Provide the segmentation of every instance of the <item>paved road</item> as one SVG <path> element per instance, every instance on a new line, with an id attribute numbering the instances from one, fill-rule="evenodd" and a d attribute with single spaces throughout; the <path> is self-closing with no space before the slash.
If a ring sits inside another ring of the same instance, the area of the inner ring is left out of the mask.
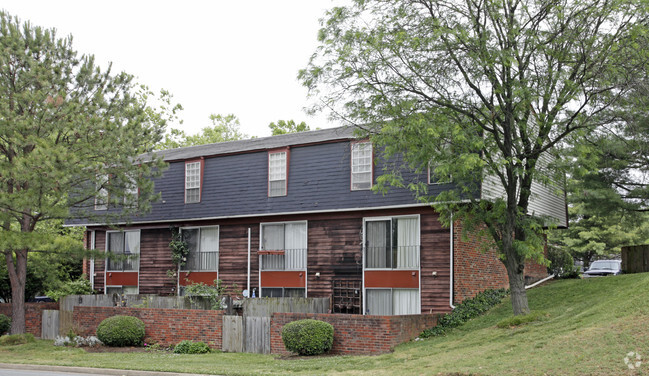
<path id="1" fill-rule="evenodd" d="M 41 370 L 14 370 L 0 369 L 0 376 L 109 376 L 105 374 L 74 373 L 70 372 L 43 371 Z"/>

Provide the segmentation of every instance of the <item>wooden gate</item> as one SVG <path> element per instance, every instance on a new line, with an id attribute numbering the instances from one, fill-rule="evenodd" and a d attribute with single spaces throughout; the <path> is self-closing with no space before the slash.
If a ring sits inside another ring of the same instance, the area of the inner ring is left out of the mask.
<path id="1" fill-rule="evenodd" d="M 227 352 L 243 352 L 243 333 L 242 316 L 231 316 L 225 315 L 223 318 L 222 347 L 222 351 Z"/>
<path id="2" fill-rule="evenodd" d="M 55 339 L 59 332 L 59 310 L 42 310 L 42 322 L 41 339 Z"/>
<path id="3" fill-rule="evenodd" d="M 270 354 L 270 317 L 245 317 L 245 339 L 244 344 L 245 352 L 251 353 Z"/>

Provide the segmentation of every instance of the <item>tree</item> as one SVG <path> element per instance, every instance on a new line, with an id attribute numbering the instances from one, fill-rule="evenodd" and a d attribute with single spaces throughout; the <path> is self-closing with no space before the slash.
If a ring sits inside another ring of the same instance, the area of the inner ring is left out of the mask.
<path id="1" fill-rule="evenodd" d="M 271 130 L 273 136 L 291 133 L 296 133 L 306 131 L 311 131 L 310 127 L 304 122 L 300 122 L 298 125 L 294 120 L 287 120 L 289 121 L 282 120 L 278 120 L 277 123 L 272 122 L 268 125 Z"/>
<path id="2" fill-rule="evenodd" d="M 447 224 L 453 219 L 462 218 L 466 226 L 485 230 L 495 242 L 508 274 L 514 315 L 529 312 L 524 286 L 524 264 L 527 259 L 542 259 L 542 229 L 545 219 L 527 215 L 534 181 L 548 185 L 552 182 L 548 155 L 570 135 L 580 136 L 614 120 L 606 110 L 618 104 L 639 78 L 646 77 L 646 32 L 647 10 L 644 3 L 629 0 L 595 1 L 571 0 L 550 2 L 531 0 L 421 0 L 417 1 L 355 0 L 352 5 L 329 10 L 319 35 L 320 45 L 299 78 L 319 100 L 311 111 L 330 109 L 333 116 L 356 125 L 389 155 L 400 155 L 407 167 L 422 171 L 431 163 L 434 176 L 452 180 L 457 188 L 429 198 L 424 184 L 403 181 L 397 168 L 378 179 L 380 185 L 409 186 L 423 200 L 433 203 Z M 484 202 L 474 198 L 481 180 L 475 177 L 493 177 L 504 193 L 501 197 Z"/>
<path id="3" fill-rule="evenodd" d="M 159 173 L 164 164 L 154 156 L 143 157 L 161 138 L 166 123 L 178 107 L 158 111 L 147 104 L 152 94 L 145 88 L 134 84 L 132 76 L 125 73 L 112 74 L 110 67 L 104 72 L 95 64 L 93 56 L 79 55 L 72 47 L 72 37 L 58 38 L 54 29 L 43 29 L 2 12 L 0 16 L 0 251 L 4 256 L 11 285 L 12 307 L 12 333 L 23 333 L 25 329 L 24 305 L 28 255 L 33 252 L 41 253 L 82 250 L 82 243 L 74 237 L 48 230 L 47 223 L 73 217 L 91 219 L 100 214 L 106 221 L 149 209 L 151 200 L 155 199 L 151 177 Z M 161 99 L 168 101 L 168 96 L 163 91 Z"/>
<path id="4" fill-rule="evenodd" d="M 239 119 L 234 114 L 229 114 L 224 116 L 219 114 L 211 114 L 209 118 L 212 122 L 212 126 L 204 127 L 199 134 L 193 135 L 186 135 L 184 131 L 176 129 L 171 129 L 169 134 L 165 136 L 164 141 L 158 144 L 157 149 L 162 150 L 172 149 L 182 147 L 207 144 L 239 140 L 249 138 L 247 134 L 241 132 Z"/>

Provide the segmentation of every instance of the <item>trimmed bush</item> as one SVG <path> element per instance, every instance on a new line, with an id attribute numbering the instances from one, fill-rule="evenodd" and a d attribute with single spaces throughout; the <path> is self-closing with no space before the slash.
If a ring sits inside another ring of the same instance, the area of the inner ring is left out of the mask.
<path id="1" fill-rule="evenodd" d="M 35 342 L 35 338 L 33 334 L 29 333 L 19 334 L 0 336 L 0 346 L 4 346 L 17 345 Z"/>
<path id="2" fill-rule="evenodd" d="M 501 302 L 504 297 L 508 295 L 508 290 L 504 289 L 498 289 L 494 290 L 486 290 L 479 293 L 474 297 L 465 300 L 460 304 L 450 313 L 445 315 L 439 319 L 437 326 L 425 330 L 418 336 L 422 338 L 444 335 L 453 328 L 457 327 L 474 318 L 482 314 Z"/>
<path id="3" fill-rule="evenodd" d="M 142 346 L 145 334 L 145 327 L 143 322 L 139 319 L 135 317 L 118 315 L 106 319 L 101 322 L 97 329 L 97 336 L 101 342 L 108 346 L 118 347 L 129 346 Z"/>
<path id="4" fill-rule="evenodd" d="M 187 340 L 183 340 L 179 344 L 175 346 L 173 352 L 177 354 L 201 354 L 210 353 L 211 351 L 208 345 L 200 341 L 195 342 Z"/>
<path id="5" fill-rule="evenodd" d="M 317 355 L 322 354 L 330 350 L 333 344 L 334 329 L 331 324 L 321 321 L 310 319 L 293 321 L 285 325 L 282 330 L 282 340 L 287 350 L 303 355 Z"/>
<path id="6" fill-rule="evenodd" d="M 0 314 L 0 335 L 4 334 L 8 332 L 11 326 L 11 319 L 7 316 L 3 314 Z"/>

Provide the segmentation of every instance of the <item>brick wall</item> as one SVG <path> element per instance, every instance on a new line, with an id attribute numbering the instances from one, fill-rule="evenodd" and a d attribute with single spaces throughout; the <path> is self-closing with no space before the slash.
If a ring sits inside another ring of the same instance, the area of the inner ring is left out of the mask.
<path id="1" fill-rule="evenodd" d="M 474 233 L 470 234 L 462 234 L 462 224 L 459 220 L 454 225 L 454 304 L 458 304 L 465 299 L 473 297 L 478 293 L 486 289 L 509 288 L 509 283 L 507 273 L 503 264 L 498 258 L 495 248 L 490 248 L 485 251 L 485 244 L 492 244 L 492 240 L 487 236 L 480 236 Z M 525 279 L 527 285 L 547 276 L 547 268 L 535 262 L 527 261 L 525 265 Z M 547 246 L 545 252 L 547 256 Z"/>
<path id="2" fill-rule="evenodd" d="M 42 310 L 59 310 L 59 304 L 51 302 L 43 302 L 41 303 L 25 303 L 26 332 L 32 334 L 36 337 L 40 337 L 42 332 Z M 3 314 L 9 317 L 12 317 L 12 303 L 2 303 L 0 306 L 0 314 Z"/>
<path id="3" fill-rule="evenodd" d="M 389 353 L 397 345 L 415 338 L 425 329 L 436 325 L 439 315 L 435 314 L 396 316 L 369 316 L 334 314 L 279 313 L 274 313 L 271 318 L 271 327 L 270 331 L 271 343 L 271 353 L 290 354 L 285 348 L 281 336 L 281 332 L 284 325 L 290 322 L 303 319 L 314 319 L 327 322 L 334 326 L 334 341 L 331 353 L 336 354 L 351 354 L 355 355 Z"/>
<path id="4" fill-rule="evenodd" d="M 142 320 L 145 325 L 145 340 L 164 345 L 174 345 L 183 340 L 191 340 L 204 342 L 214 349 L 221 349 L 222 341 L 222 321 L 223 311 L 205 310 L 170 309 L 110 307 L 89 307 L 75 306 L 73 312 L 73 323 L 83 336 L 95 335 L 98 325 L 106 318 L 118 315 L 134 316 Z"/>

